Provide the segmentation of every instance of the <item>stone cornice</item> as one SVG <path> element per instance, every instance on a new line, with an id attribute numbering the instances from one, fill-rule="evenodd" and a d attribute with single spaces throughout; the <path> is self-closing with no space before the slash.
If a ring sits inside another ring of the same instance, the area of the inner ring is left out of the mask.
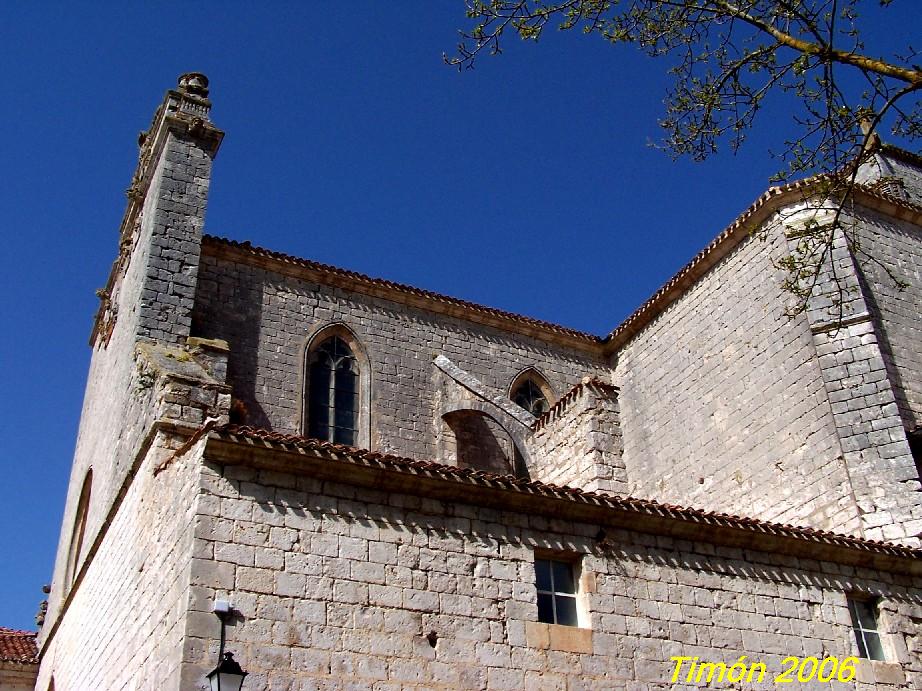
<path id="1" fill-rule="evenodd" d="M 268 271 L 323 285 L 328 285 L 400 304 L 531 337 L 537 340 L 582 351 L 595 356 L 601 356 L 602 339 L 596 336 L 547 322 L 489 307 L 414 287 L 254 246 L 247 242 L 239 242 L 207 235 L 203 238 L 203 253 L 213 257 L 264 269 Z"/>

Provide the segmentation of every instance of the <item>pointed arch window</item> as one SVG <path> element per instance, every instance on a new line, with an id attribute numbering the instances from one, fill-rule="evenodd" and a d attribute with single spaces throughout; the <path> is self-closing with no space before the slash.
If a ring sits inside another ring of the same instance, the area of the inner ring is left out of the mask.
<path id="1" fill-rule="evenodd" d="M 83 484 L 77 506 L 71 538 L 68 551 L 66 570 L 66 586 L 70 587 L 76 577 L 80 561 L 86 527 L 88 511 L 91 495 L 93 473 L 91 467 L 87 472 Z"/>
<path id="2" fill-rule="evenodd" d="M 337 336 L 330 336 L 309 352 L 308 359 L 307 431 L 309 437 L 352 446 L 357 445 L 358 433 L 359 397 L 359 368 L 355 355 L 345 340 Z"/>
<path id="3" fill-rule="evenodd" d="M 534 416 L 538 417 L 549 410 L 550 406 L 547 398 L 539 385 L 532 378 L 526 378 L 516 385 L 512 392 L 511 399 L 518 405 Z"/>

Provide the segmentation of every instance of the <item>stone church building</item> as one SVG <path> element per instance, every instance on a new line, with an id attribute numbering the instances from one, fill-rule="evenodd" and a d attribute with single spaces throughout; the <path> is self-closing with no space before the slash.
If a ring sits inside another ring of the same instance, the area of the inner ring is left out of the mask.
<path id="1" fill-rule="evenodd" d="M 624 322 L 602 337 L 203 233 L 210 173 L 224 133 L 211 122 L 207 78 L 193 72 L 167 93 L 141 143 L 114 264 L 89 339 L 93 352 L 47 614 L 38 638 L 39 691 L 185 691 L 207 688 L 225 633 L 227 649 L 247 672 L 245 691 L 306 691 L 314 689 L 582 689 L 769 688 L 786 672 L 799 688 L 922 689 L 922 494 L 919 481 L 922 397 L 922 157 L 877 143 L 842 219 L 861 246 L 833 232 L 831 250 L 807 310 L 792 317 L 777 262 L 804 242 L 804 231 L 832 222 L 816 180 L 770 189 Z"/>

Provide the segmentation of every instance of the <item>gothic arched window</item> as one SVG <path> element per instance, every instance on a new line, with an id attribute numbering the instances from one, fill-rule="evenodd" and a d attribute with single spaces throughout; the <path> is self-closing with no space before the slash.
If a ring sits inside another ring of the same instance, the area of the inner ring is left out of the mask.
<path id="1" fill-rule="evenodd" d="M 66 568 L 65 587 L 70 587 L 77 575 L 83 543 L 91 494 L 92 482 L 92 469 L 89 469 L 85 477 L 78 502 L 75 516 L 73 529 L 69 546 Z"/>
<path id="2" fill-rule="evenodd" d="M 359 370 L 355 356 L 346 341 L 338 336 L 330 336 L 308 352 L 307 435 L 314 438 L 352 446 L 357 444 L 359 405 Z"/>
<path id="3" fill-rule="evenodd" d="M 548 411 L 550 407 L 546 396 L 536 382 L 530 378 L 526 378 L 514 389 L 511 396 L 513 401 L 528 412 L 537 417 Z"/>

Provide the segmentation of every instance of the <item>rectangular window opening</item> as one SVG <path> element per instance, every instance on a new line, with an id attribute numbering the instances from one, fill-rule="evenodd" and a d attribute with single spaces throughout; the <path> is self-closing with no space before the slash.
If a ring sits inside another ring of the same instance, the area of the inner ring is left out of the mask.
<path id="1" fill-rule="evenodd" d="M 856 596 L 846 596 L 853 630 L 860 656 L 867 659 L 882 661 L 886 659 L 883 649 L 879 630 L 878 613 L 879 600 L 863 598 Z"/>
<path id="2" fill-rule="evenodd" d="M 538 620 L 543 623 L 556 624 L 575 627 L 579 625 L 577 604 L 578 588 L 577 565 L 573 562 L 547 558 L 535 558 L 535 565 L 538 613 Z"/>

